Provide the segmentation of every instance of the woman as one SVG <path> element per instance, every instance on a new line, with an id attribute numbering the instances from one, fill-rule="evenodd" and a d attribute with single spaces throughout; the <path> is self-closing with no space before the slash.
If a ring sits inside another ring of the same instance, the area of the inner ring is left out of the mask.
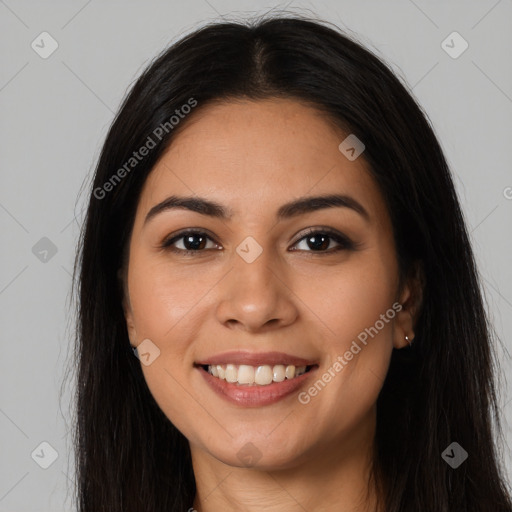
<path id="1" fill-rule="evenodd" d="M 412 97 L 383 62 L 328 24 L 290 17 L 261 20 L 252 24 L 214 23 L 183 38 L 156 58 L 133 86 L 110 129 L 97 166 L 75 271 L 79 273 L 78 380 L 76 448 L 80 511 L 278 510 L 283 511 L 512 511 L 512 506 L 492 435 L 496 404 L 490 329 L 481 298 L 473 254 L 449 169 L 430 125 Z"/>

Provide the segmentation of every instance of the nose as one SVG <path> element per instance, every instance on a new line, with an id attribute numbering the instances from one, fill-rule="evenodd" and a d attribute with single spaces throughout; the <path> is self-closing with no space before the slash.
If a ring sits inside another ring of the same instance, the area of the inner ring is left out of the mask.
<path id="1" fill-rule="evenodd" d="M 227 327 L 240 329 L 250 332 L 262 332 L 286 326 L 294 322 L 298 315 L 297 303 L 298 299 L 293 292 L 288 278 L 289 272 L 273 256 L 272 251 L 265 249 L 256 260 L 249 263 L 237 254 L 233 254 L 233 267 L 219 284 L 219 300 L 216 312 L 218 321 Z"/>

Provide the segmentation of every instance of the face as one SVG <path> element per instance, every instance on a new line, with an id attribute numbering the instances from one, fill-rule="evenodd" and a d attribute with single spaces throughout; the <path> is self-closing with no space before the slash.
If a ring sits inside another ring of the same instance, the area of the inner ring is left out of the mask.
<path id="1" fill-rule="evenodd" d="M 124 307 L 132 347 L 144 342 L 145 364 L 140 364 L 152 395 L 171 422 L 187 437 L 194 453 L 200 452 L 232 466 L 255 465 L 262 468 L 291 467 L 319 455 L 332 453 L 333 442 L 350 452 L 373 439 L 376 401 L 388 368 L 392 348 L 407 347 L 406 335 L 412 338 L 411 316 L 404 305 L 410 294 L 408 285 L 399 291 L 397 262 L 390 219 L 381 193 L 371 177 L 362 156 L 351 161 L 337 148 L 347 136 L 327 122 L 320 112 L 292 100 L 238 101 L 205 107 L 177 137 L 147 178 L 139 202 L 130 242 Z M 219 208 L 172 207 L 169 196 L 186 196 L 215 203 Z M 302 207 L 282 207 L 305 198 L 341 195 L 345 200 L 305 202 Z M 227 380 L 209 374 L 198 363 L 221 365 Z M 242 384 L 228 380 L 250 381 L 256 375 L 258 384 Z M 309 370 L 299 377 L 287 378 L 302 371 L 301 365 Z"/>

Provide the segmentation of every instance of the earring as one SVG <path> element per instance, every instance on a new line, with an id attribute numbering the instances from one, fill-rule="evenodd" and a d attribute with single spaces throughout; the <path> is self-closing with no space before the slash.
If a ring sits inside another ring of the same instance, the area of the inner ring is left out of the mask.
<path id="1" fill-rule="evenodd" d="M 405 339 L 409 345 L 409 346 L 413 344 L 412 343 L 414 339 L 414 338 L 410 340 L 409 339 L 407 335 L 405 335 Z"/>

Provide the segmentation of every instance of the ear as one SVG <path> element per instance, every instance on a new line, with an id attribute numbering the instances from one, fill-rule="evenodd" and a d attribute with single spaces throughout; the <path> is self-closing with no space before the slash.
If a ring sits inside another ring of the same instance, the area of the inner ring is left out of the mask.
<path id="1" fill-rule="evenodd" d="M 134 349 L 137 345 L 137 335 L 134 322 L 132 310 L 128 299 L 123 299 L 123 308 L 125 316 L 128 334 L 130 342 L 130 344 Z"/>
<path id="2" fill-rule="evenodd" d="M 122 305 L 126 322 L 129 339 L 131 347 L 136 347 L 137 345 L 136 341 L 137 337 L 131 304 L 129 299 L 128 288 L 126 284 L 126 276 L 122 269 L 119 269 L 117 275 L 120 285 L 122 293 Z"/>
<path id="3" fill-rule="evenodd" d="M 418 260 L 412 264 L 406 283 L 399 298 L 399 302 L 402 308 L 397 314 L 393 337 L 393 347 L 399 349 L 409 346 L 412 342 L 415 336 L 414 330 L 422 306 L 425 281 L 423 263 Z"/>

